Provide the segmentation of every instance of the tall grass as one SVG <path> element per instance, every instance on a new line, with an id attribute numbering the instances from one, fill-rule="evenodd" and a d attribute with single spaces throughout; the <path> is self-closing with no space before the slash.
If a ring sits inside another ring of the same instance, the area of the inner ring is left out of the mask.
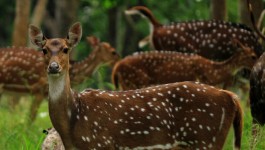
<path id="1" fill-rule="evenodd" d="M 8 104 L 9 99 L 5 97 L 0 100 L 0 117 L 1 115 L 0 123 L 0 150 L 35 150 L 40 149 L 42 142 L 46 135 L 42 133 L 43 129 L 48 129 L 51 125 L 48 114 L 48 110 L 47 101 L 42 104 L 38 115 L 36 121 L 32 125 L 28 126 L 27 121 L 28 112 L 31 101 L 31 97 L 26 97 L 22 99 L 16 108 L 12 109 Z M 242 140 L 242 150 L 250 150 L 250 144 L 252 140 L 251 131 L 251 122 L 252 118 L 251 117 L 249 108 L 246 108 L 245 101 L 243 101 L 242 105 L 244 108 L 244 124 Z M 254 146 L 253 150 L 265 150 L 265 128 L 260 128 L 260 134 L 258 134 L 256 142 Z M 234 136 L 232 128 L 231 129 L 229 135 L 224 146 L 224 150 L 233 150 L 233 144 Z"/>
<path id="2" fill-rule="evenodd" d="M 27 97 L 23 98 L 15 108 L 9 106 L 9 97 L 2 97 L 0 104 L 0 117 L 1 115 L 0 124 L 0 150 L 35 150 L 40 149 L 42 142 L 46 135 L 42 133 L 43 130 L 51 127 L 51 125 L 47 111 L 48 109 L 46 101 L 41 106 L 38 116 L 35 122 L 31 125 L 27 124 L 28 117 L 28 112 L 32 97 Z"/>

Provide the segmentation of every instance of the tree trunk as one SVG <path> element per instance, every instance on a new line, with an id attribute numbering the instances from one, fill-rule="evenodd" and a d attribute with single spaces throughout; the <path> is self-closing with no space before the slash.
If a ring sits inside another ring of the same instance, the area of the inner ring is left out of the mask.
<path id="1" fill-rule="evenodd" d="M 67 36 L 67 32 L 70 26 L 76 21 L 77 17 L 77 12 L 79 5 L 80 0 L 56 0 L 55 3 L 56 7 L 55 8 L 55 16 L 56 26 L 59 27 L 57 31 L 54 36 L 57 37 L 65 37 Z"/>
<path id="2" fill-rule="evenodd" d="M 250 27 L 253 28 L 253 26 L 250 19 L 250 14 L 247 7 L 247 3 L 246 0 L 239 0 L 239 10 L 240 22 L 245 24 Z M 251 2 L 253 10 L 255 21 L 255 25 L 256 25 L 260 15 L 263 9 L 263 1 L 261 0 L 251 0 Z"/>
<path id="3" fill-rule="evenodd" d="M 16 0 L 16 14 L 15 18 L 14 29 L 12 37 L 13 45 L 16 46 L 25 46 L 27 45 L 28 29 L 29 18 L 30 6 L 30 0 Z"/>
<path id="4" fill-rule="evenodd" d="M 46 12 L 46 10 L 47 0 L 38 0 L 38 1 L 34 8 L 31 20 L 31 24 L 32 24 L 38 27 L 41 27 L 41 25 L 43 21 L 44 16 Z M 29 47 L 34 47 L 32 43 L 29 40 L 28 43 Z"/>
<path id="5" fill-rule="evenodd" d="M 42 23 L 46 8 L 47 0 L 38 0 L 38 1 L 35 7 L 34 8 L 33 15 L 31 21 L 32 24 L 38 27 L 40 27 Z"/>
<path id="6" fill-rule="evenodd" d="M 211 15 L 210 15 L 212 19 L 219 20 L 226 20 L 227 16 L 226 4 L 226 0 L 212 0 L 211 3 Z"/>
<path id="7" fill-rule="evenodd" d="M 117 35 L 117 22 L 118 6 L 116 7 L 111 8 L 107 11 L 108 13 L 107 12 L 108 18 L 108 29 L 109 33 L 108 36 L 109 34 L 108 40 L 109 42 L 113 47 L 117 47 L 116 43 Z"/>
<path id="8" fill-rule="evenodd" d="M 146 36 L 148 35 L 143 35 L 137 30 L 136 26 L 139 21 L 144 22 L 145 20 L 136 16 L 131 16 L 128 18 L 124 15 L 124 11 L 127 7 L 128 8 L 129 3 L 127 1 L 124 6 L 120 11 L 122 11 L 122 20 L 128 20 L 123 24 L 124 28 L 121 35 L 122 37 L 121 36 L 122 41 L 119 41 L 123 44 L 119 44 L 123 46 L 121 47 L 120 48 L 122 56 L 125 56 L 130 55 L 135 52 L 140 50 L 140 48 L 138 46 L 138 42 Z M 138 0 L 136 3 L 136 5 L 141 5 L 143 6 L 147 4 L 142 0 Z M 139 19 L 135 19 L 135 17 L 137 18 Z M 149 30 L 148 28 L 145 30 Z"/>

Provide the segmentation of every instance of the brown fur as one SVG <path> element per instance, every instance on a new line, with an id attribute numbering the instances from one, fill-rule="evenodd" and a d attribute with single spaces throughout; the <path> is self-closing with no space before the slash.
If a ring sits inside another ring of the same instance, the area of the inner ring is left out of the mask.
<path id="1" fill-rule="evenodd" d="M 118 91 L 107 91 L 88 89 L 80 93 L 72 91 L 70 85 L 69 70 L 69 54 L 64 54 L 59 50 L 48 49 L 48 53 L 45 57 L 46 61 L 46 66 L 52 66 L 52 63 L 56 63 L 63 68 L 55 73 L 47 69 L 49 80 L 49 112 L 52 123 L 60 135 L 64 144 L 66 150 L 75 148 L 80 149 L 131 149 L 135 148 L 172 149 L 182 148 L 183 149 L 200 149 L 211 148 L 217 150 L 221 150 L 223 146 L 230 127 L 236 118 L 241 122 L 243 118 L 237 117 L 238 110 L 241 110 L 240 106 L 235 103 L 235 99 L 222 90 L 204 84 L 189 82 L 183 82 L 156 86 L 143 89 L 117 92 Z M 81 38 L 79 32 L 75 32 L 77 27 L 81 30 L 81 25 L 77 23 L 70 28 L 69 33 L 73 32 L 73 37 L 69 36 L 70 39 L 77 37 Z M 31 39 L 35 39 L 36 35 L 30 34 Z M 40 29 L 38 35 L 42 35 Z M 75 45 L 78 43 L 73 43 L 70 45 Z M 70 41 L 79 41 L 78 40 L 68 40 Z M 45 39 L 49 41 L 54 39 Z M 36 46 L 39 43 L 35 42 Z"/>
<path id="2" fill-rule="evenodd" d="M 9 48 L 1 48 L 0 51 L 0 91 L 3 90 L 3 93 L 7 93 L 7 94 L 15 92 L 21 93 L 22 95 L 27 94 L 32 94 L 36 96 L 31 106 L 30 113 L 30 122 L 34 121 L 39 107 L 41 103 L 47 94 L 47 77 L 44 63 L 43 58 L 43 54 L 34 49 L 30 48 L 22 47 L 11 47 Z M 92 39 L 97 40 L 97 43 L 93 42 L 87 41 L 93 49 L 89 55 L 84 60 L 77 62 L 73 62 L 71 65 L 70 72 L 71 76 L 70 76 L 73 86 L 77 85 L 81 83 L 91 76 L 93 72 L 97 69 L 97 67 L 103 64 L 107 64 L 112 65 L 119 59 L 119 55 L 116 53 L 115 49 L 105 42 L 100 42 L 100 40 L 93 36 L 88 37 L 88 39 Z M 56 40 L 49 44 L 56 48 L 62 48 L 61 42 Z"/>
<path id="3" fill-rule="evenodd" d="M 194 54 L 186 54 L 174 52 L 154 51 L 139 53 L 126 57 L 120 61 L 114 66 L 112 74 L 112 81 L 117 89 L 120 83 L 122 89 L 127 90 L 132 89 L 136 89 L 146 87 L 154 85 L 177 82 L 182 81 L 199 81 L 207 84 L 214 85 L 224 84 L 227 85 L 229 81 L 233 80 L 233 78 L 236 72 L 243 68 L 252 68 L 257 59 L 254 51 L 247 47 L 241 46 L 242 50 L 239 51 L 226 61 L 219 62 L 215 62 Z"/>
<path id="4" fill-rule="evenodd" d="M 255 34 L 250 28 L 242 24 L 217 20 L 203 21 L 196 21 L 180 22 L 169 24 L 162 24 L 157 21 L 154 16 L 152 12 L 147 8 L 143 6 L 136 6 L 126 10 L 126 14 L 136 14 L 131 12 L 137 12 L 142 15 L 146 17 L 152 26 L 149 43 L 153 49 L 162 51 L 165 50 L 191 53 L 195 53 L 200 55 L 206 58 L 214 60 L 223 60 L 227 59 L 233 55 L 237 50 L 231 42 L 231 38 L 237 38 L 241 42 L 246 44 L 256 52 L 257 56 L 260 56 L 263 52 L 261 44 L 258 43 L 258 39 Z"/>

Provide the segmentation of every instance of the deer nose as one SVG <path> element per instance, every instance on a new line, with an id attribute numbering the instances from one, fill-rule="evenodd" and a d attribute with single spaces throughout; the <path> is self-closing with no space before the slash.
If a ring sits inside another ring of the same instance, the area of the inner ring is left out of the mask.
<path id="1" fill-rule="evenodd" d="M 48 71 L 49 69 L 49 73 L 54 74 L 59 72 L 59 64 L 56 62 L 52 62 L 49 66 Z"/>

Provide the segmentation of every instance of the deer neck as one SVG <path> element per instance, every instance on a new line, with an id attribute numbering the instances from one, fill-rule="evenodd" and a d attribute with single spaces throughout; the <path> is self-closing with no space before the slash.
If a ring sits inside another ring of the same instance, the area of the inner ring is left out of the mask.
<path id="1" fill-rule="evenodd" d="M 57 77 L 48 75 L 49 93 L 49 112 L 51 120 L 51 121 L 53 125 L 60 135 L 62 137 L 64 145 L 67 147 L 73 147 L 71 142 L 70 131 L 70 121 L 71 117 L 72 109 L 74 105 L 74 94 L 71 89 L 70 86 L 70 82 L 69 73 L 67 70 L 66 72 L 62 74 L 63 75 Z"/>
<path id="2" fill-rule="evenodd" d="M 210 62 L 206 63 L 207 64 L 212 64 L 210 65 L 204 65 L 205 69 L 201 69 L 204 70 L 206 70 L 205 74 L 206 74 L 208 81 L 209 79 L 208 84 L 210 84 L 214 85 L 222 83 L 224 81 L 234 75 L 237 70 L 238 72 L 238 65 L 236 65 L 237 63 L 237 56 L 232 56 L 232 57 L 224 61 L 218 62 L 216 61 L 206 60 Z M 212 80 L 213 79 L 215 80 Z"/>
<path id="3" fill-rule="evenodd" d="M 72 65 L 71 76 L 71 80 L 73 84 L 79 83 L 83 81 L 92 74 L 95 69 L 101 64 L 101 61 L 98 59 L 97 58 L 95 51 L 92 52 L 86 59 L 80 62 L 75 63 Z"/>

